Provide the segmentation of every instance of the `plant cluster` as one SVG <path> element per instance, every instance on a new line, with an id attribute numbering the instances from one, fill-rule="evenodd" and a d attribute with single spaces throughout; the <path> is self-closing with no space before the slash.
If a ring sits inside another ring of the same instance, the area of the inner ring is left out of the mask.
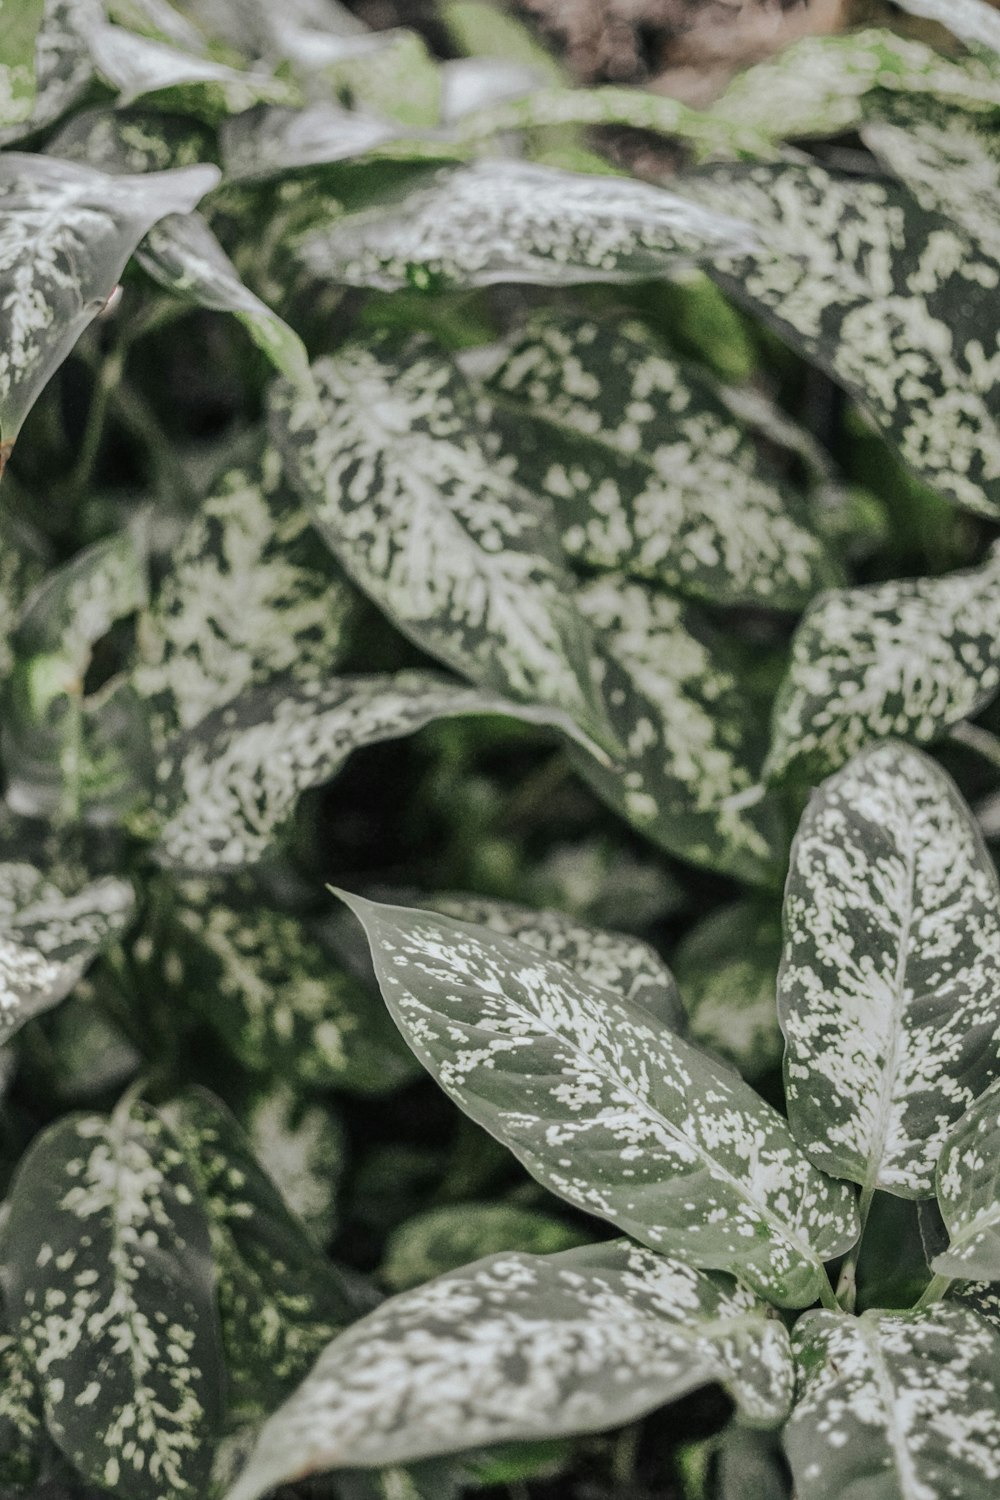
<path id="1" fill-rule="evenodd" d="M 417 30 L 372 31 L 330 0 L 0 0 L 0 1487 L 12 1495 L 139 1500 L 439 1500 L 599 1496 L 603 1500 L 988 1500 L 1000 1490 L 1000 884 L 990 846 L 1000 826 L 1000 15 L 983 0 L 905 0 L 888 26 L 805 40 L 738 76 L 709 110 L 622 86 L 581 89 L 502 6 L 441 0 L 435 55 Z"/>

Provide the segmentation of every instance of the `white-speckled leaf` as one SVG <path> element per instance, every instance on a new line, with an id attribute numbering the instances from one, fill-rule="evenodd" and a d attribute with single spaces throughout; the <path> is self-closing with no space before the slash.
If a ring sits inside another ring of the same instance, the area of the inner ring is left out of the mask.
<path id="1" fill-rule="evenodd" d="M 212 713 L 191 730 L 169 741 L 158 767 L 157 813 L 160 826 L 157 854 L 162 863 L 194 871 L 237 869 L 261 859 L 293 812 L 300 793 L 334 778 L 346 758 L 357 748 L 414 733 L 436 719 L 473 714 L 499 714 L 573 734 L 573 726 L 560 712 L 518 703 L 433 673 L 411 671 L 392 675 L 350 676 L 303 683 L 277 681 Z"/>
<path id="2" fill-rule="evenodd" d="M 984 1319 L 1000 1335 L 1000 1282 L 954 1282 L 947 1292 L 947 1301 L 954 1301 L 971 1309 Z"/>
<path id="3" fill-rule="evenodd" d="M 938 1162 L 936 1175 L 937 1199 L 950 1238 L 946 1249 L 932 1261 L 933 1272 L 955 1279 L 1000 1281 L 1000 1092 L 996 1083 L 970 1105 L 947 1138 Z"/>
<path id="4" fill-rule="evenodd" d="M 896 0 L 901 9 L 920 17 L 938 22 L 967 44 L 985 46 L 1000 54 L 1000 19 L 994 7 L 982 0 Z"/>
<path id="5" fill-rule="evenodd" d="M 47 153 L 60 158 L 80 162 L 113 175 L 146 173 L 196 165 L 212 161 L 214 157 L 212 132 L 205 124 L 190 117 L 160 114 L 153 110 L 96 107 L 73 114 L 47 143 Z"/>
<path id="6" fill-rule="evenodd" d="M 996 547 L 979 567 L 935 578 L 907 579 L 829 592 L 817 599 L 803 618 L 794 637 L 790 664 L 774 704 L 772 742 L 765 766 L 765 778 L 820 779 L 873 741 L 895 736 L 926 745 L 941 737 L 949 727 L 979 712 L 996 696 L 1000 683 L 1000 550 Z"/>
<path id="7" fill-rule="evenodd" d="M 640 323 L 600 323 L 582 316 L 541 319 L 517 342 L 488 383 L 509 457 L 522 484 L 551 501 L 566 554 L 591 568 L 614 569 L 722 605 L 755 603 L 798 610 L 821 588 L 839 581 L 838 572 L 811 526 L 802 494 L 767 471 L 747 426 L 737 420 L 704 370 L 669 353 Z"/>
<path id="8" fill-rule="evenodd" d="M 304 238 L 301 259 L 315 275 L 338 282 L 390 290 L 411 285 L 423 290 L 520 282 L 557 286 L 580 282 L 641 280 L 724 253 L 740 253 L 754 245 L 754 235 L 727 211 L 710 212 L 660 187 L 612 176 L 589 176 L 524 162 L 482 161 L 439 172 L 429 184 L 421 183 L 399 202 L 353 215 Z"/>
<path id="9" fill-rule="evenodd" d="M 43 20 L 44 0 L 0 0 L 0 33 L 3 39 L 0 60 L 0 128 L 20 125 L 31 116 L 35 100 L 35 66 L 37 37 Z"/>
<path id="10" fill-rule="evenodd" d="M 161 733 L 171 728 L 188 729 L 241 693 L 262 687 L 277 677 L 301 683 L 324 683 L 342 659 L 357 611 L 357 597 L 310 525 L 307 513 L 282 484 L 276 455 L 267 450 L 257 466 L 227 472 L 173 550 L 170 567 L 150 612 L 142 619 L 140 637 L 142 660 L 133 675 L 138 690 L 151 701 Z"/>
<path id="11" fill-rule="evenodd" d="M 110 877 L 95 880 L 74 891 L 64 891 L 31 864 L 20 862 L 0 862 L 0 1040 L 5 1041 L 26 1021 L 56 1004 L 70 992 L 101 948 L 121 934 L 131 917 L 135 895 L 129 882 Z"/>
<path id="12" fill-rule="evenodd" d="M 789 1122 L 799 1142 L 816 1165 L 852 1181 L 914 1199 L 933 1196 L 935 1166 L 949 1128 L 1000 1070 L 1000 885 L 976 826 L 951 779 L 923 753 L 892 743 L 872 747 L 824 784 L 807 809 L 795 842 L 785 898 L 785 946 L 778 984 L 779 1016 L 786 1041 L 785 1074 Z"/>
<path id="13" fill-rule="evenodd" d="M 347 573 L 417 644 L 484 688 L 565 711 L 597 742 L 613 743 L 593 677 L 589 633 L 576 607 L 547 509 L 506 474 L 477 415 L 474 394 L 454 363 L 423 339 L 396 357 L 385 345 L 350 347 L 315 364 L 319 400 L 283 381 L 272 399 L 272 428 L 291 481 Z"/>
<path id="14" fill-rule="evenodd" d="M 228 181 L 258 182 L 306 168 L 313 168 L 363 156 L 399 135 L 398 127 L 389 121 L 320 101 L 301 109 L 261 106 L 225 121 L 220 132 L 223 167 Z"/>
<path id="15" fill-rule="evenodd" d="M 702 1384 L 723 1381 L 750 1422 L 780 1422 L 791 1398 L 791 1362 L 785 1330 L 752 1294 L 724 1277 L 707 1275 L 622 1240 L 545 1257 L 511 1254 L 492 1257 L 393 1298 L 330 1345 L 298 1391 L 263 1427 L 254 1453 L 226 1500 L 254 1500 L 280 1482 L 339 1467 L 374 1467 L 497 1442 L 576 1433 L 622 1424 Z"/>
<path id="16" fill-rule="evenodd" d="M 784 1435 L 798 1500 L 950 1500 L 994 1500 L 1000 1480 L 1000 1416 L 995 1395 L 1000 1341 L 987 1324 L 967 1310 L 939 1305 L 921 1312 L 897 1313 L 866 1312 L 860 1319 L 826 1312 L 811 1313 L 799 1323 L 793 1335 L 799 1373 L 798 1401 Z"/>
<path id="17" fill-rule="evenodd" d="M 566 965 L 587 984 L 602 988 L 643 1008 L 673 1030 L 682 1029 L 684 1014 L 674 978 L 666 964 L 648 944 L 630 934 L 603 930 L 557 910 L 538 910 L 508 902 L 469 896 L 422 895 L 421 904 L 444 915 L 507 935 Z"/>
<path id="18" fill-rule="evenodd" d="M 92 29 L 104 22 L 100 0 L 44 0 L 42 25 L 38 33 L 34 57 L 35 84 L 30 112 L 17 123 L 0 124 L 0 147 L 7 146 L 51 124 L 76 102 L 86 90 L 93 76 L 93 64 L 90 56 L 89 39 Z M 6 29 L 3 43 L 6 50 Z"/>
<path id="19" fill-rule="evenodd" d="M 921 207 L 906 189 L 893 183 L 834 174 L 816 165 L 715 166 L 687 180 L 686 190 L 709 207 L 742 216 L 755 227 L 766 250 L 708 268 L 725 290 L 763 316 L 794 348 L 823 369 L 853 396 L 899 451 L 904 461 L 920 479 L 966 509 L 995 519 L 1000 512 L 1000 386 L 995 369 L 1000 321 L 1000 263 L 950 221 Z"/>
<path id="20" fill-rule="evenodd" d="M 168 172 L 115 178 L 80 165 L 38 155 L 7 153 L 0 156 L 0 442 L 11 444 L 39 392 L 110 296 L 133 249 L 152 224 L 169 213 L 189 211 L 218 180 L 218 170 L 208 165 Z"/>
<path id="21" fill-rule="evenodd" d="M 36 1483 L 47 1443 L 41 1389 L 30 1359 L 23 1345 L 3 1324 L 0 1328 L 0 1483 L 13 1486 L 16 1493 Z"/>
<path id="22" fill-rule="evenodd" d="M 465 1202 L 448 1204 L 411 1216 L 388 1236 L 378 1278 L 393 1292 L 406 1291 L 486 1256 L 503 1253 L 553 1254 L 590 1243 L 591 1236 L 551 1214 L 505 1202 Z"/>
<path id="23" fill-rule="evenodd" d="M 308 355 L 299 335 L 247 287 L 204 219 L 197 213 L 169 216 L 153 227 L 137 249 L 137 261 L 154 280 L 180 298 L 202 307 L 234 314 L 279 372 L 308 389 L 311 385 Z"/>
<path id="24" fill-rule="evenodd" d="M 241 1111 L 242 1123 L 257 1161 L 278 1189 L 285 1205 L 305 1227 L 318 1245 L 328 1245 L 337 1230 L 340 1189 L 347 1158 L 347 1144 L 341 1120 L 327 1101 L 301 1094 L 295 1085 L 281 1079 L 276 1081 L 272 1073 L 258 1088 Z"/>
<path id="25" fill-rule="evenodd" d="M 583 981 L 564 965 L 509 937 L 427 912 L 384 906 L 353 896 L 344 898 L 366 928 L 383 996 L 411 1048 L 461 1108 L 505 1144 L 545 1186 L 655 1248 L 707 1268 L 732 1271 L 782 1306 L 805 1306 L 818 1298 L 826 1276 L 822 1263 L 852 1245 L 858 1231 L 853 1191 L 816 1171 L 797 1147 L 783 1118 L 737 1078 L 633 1005 Z"/>
<path id="26" fill-rule="evenodd" d="M 2 1274 L 6 1302 L 15 1328 L 41 1378 L 48 1431 L 82 1475 L 129 1500 L 203 1500 L 211 1462 L 211 1449 L 220 1414 L 221 1387 L 213 1265 L 208 1225 L 193 1176 L 176 1141 L 153 1110 L 126 1097 L 111 1117 L 72 1115 L 61 1120 L 38 1137 L 19 1166 L 8 1202 Z"/>
<path id="27" fill-rule="evenodd" d="M 593 629 L 603 668 L 603 691 L 615 732 L 626 750 L 623 765 L 607 768 L 574 746 L 574 762 L 599 795 L 649 838 L 678 857 L 736 876 L 752 884 L 774 884 L 780 877 L 781 833 L 773 807 L 761 794 L 756 773 L 764 748 L 759 736 L 763 710 L 742 691 L 740 667 L 730 645 L 694 607 L 665 592 L 613 573 L 584 586 L 577 596 L 580 609 Z"/>
<path id="28" fill-rule="evenodd" d="M 687 1013 L 687 1031 L 691 1039 L 732 1064 L 750 1081 L 780 1066 L 783 1046 L 776 1008 L 776 982 L 781 953 L 781 923 L 776 901 L 751 900 L 724 906 L 712 912 L 690 931 L 672 959 L 677 982 Z"/>
<path id="29" fill-rule="evenodd" d="M 189 1089 L 169 1104 L 164 1112 L 181 1144 L 205 1204 L 218 1278 L 219 1311 L 227 1374 L 227 1420 L 231 1424 L 262 1420 L 292 1391 L 322 1349 L 357 1312 L 336 1270 L 286 1205 L 278 1189 L 258 1164 L 248 1139 L 228 1110 L 205 1089 Z"/>
<path id="30" fill-rule="evenodd" d="M 243 111 L 259 103 L 296 103 L 297 90 L 290 84 L 262 70 L 244 72 L 210 57 L 179 48 L 170 43 L 136 33 L 118 25 L 104 24 L 91 35 L 91 51 L 95 69 L 103 81 L 118 92 L 118 105 L 125 107 L 141 99 L 153 100 L 159 107 L 192 114 L 212 122 Z"/>

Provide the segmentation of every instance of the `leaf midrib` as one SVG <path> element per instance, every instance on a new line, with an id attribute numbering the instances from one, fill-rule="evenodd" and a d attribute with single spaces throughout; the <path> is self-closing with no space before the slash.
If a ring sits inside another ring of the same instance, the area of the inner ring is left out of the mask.
<path id="1" fill-rule="evenodd" d="M 928 1489 L 920 1482 L 905 1435 L 901 1430 L 897 1419 L 898 1405 L 896 1387 L 885 1359 L 878 1334 L 872 1332 L 872 1325 L 861 1318 L 858 1322 L 859 1334 L 869 1355 L 874 1379 L 884 1411 L 883 1429 L 900 1485 L 900 1500 L 924 1500 Z"/>

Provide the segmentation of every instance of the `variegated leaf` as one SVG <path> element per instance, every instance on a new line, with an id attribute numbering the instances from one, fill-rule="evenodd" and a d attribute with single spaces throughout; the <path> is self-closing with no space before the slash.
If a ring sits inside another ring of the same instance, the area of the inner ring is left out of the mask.
<path id="1" fill-rule="evenodd" d="M 412 285 L 424 291 L 518 281 L 557 286 L 581 282 L 639 280 L 725 253 L 739 254 L 753 246 L 754 234 L 724 211 L 709 212 L 665 189 L 625 178 L 588 176 L 523 162 L 487 160 L 442 171 L 429 183 L 421 183 L 397 204 L 363 211 L 305 237 L 301 251 L 303 262 L 316 276 L 343 283 L 391 290 Z"/>
<path id="2" fill-rule="evenodd" d="M 141 621 L 140 640 L 142 660 L 132 676 L 139 691 L 151 701 L 160 730 L 191 728 L 213 710 L 280 677 L 300 683 L 323 683 L 341 662 L 356 613 L 356 596 L 310 525 L 306 512 L 282 484 L 277 455 L 266 449 L 255 467 L 228 471 L 173 550 L 171 566 L 150 612 Z"/>
<path id="3" fill-rule="evenodd" d="M 118 92 L 117 102 L 122 108 L 141 100 L 214 122 L 262 103 L 297 103 L 297 90 L 290 84 L 262 70 L 244 72 L 219 61 L 113 24 L 104 24 L 93 32 L 90 45 L 95 69 L 103 81 Z"/>
<path id="4" fill-rule="evenodd" d="M 42 21 L 35 48 L 35 85 L 30 113 L 19 122 L 0 124 L 0 147 L 7 146 L 53 123 L 84 94 L 93 76 L 89 39 L 92 29 L 102 24 L 103 18 L 100 0 L 44 0 Z"/>
<path id="5" fill-rule="evenodd" d="M 949 1128 L 1000 1070 L 1000 885 L 974 821 L 950 778 L 922 753 L 892 742 L 869 749 L 823 785 L 806 811 L 795 842 L 785 898 L 785 947 L 778 984 L 779 1017 L 786 1041 L 785 1073 L 789 1123 L 804 1150 L 817 1165 L 849 1180 L 911 1198 L 932 1196 L 935 1166 Z"/>
<path id="6" fill-rule="evenodd" d="M 622 1424 L 695 1387 L 717 1380 L 726 1384 L 750 1422 L 780 1422 L 791 1396 L 791 1363 L 784 1329 L 752 1294 L 723 1277 L 710 1276 L 621 1240 L 548 1257 L 501 1254 L 394 1298 L 331 1344 L 297 1392 L 263 1427 L 254 1453 L 226 1500 L 255 1500 L 278 1483 L 336 1467 L 373 1467 L 511 1439 L 568 1434 Z"/>
<path id="7" fill-rule="evenodd" d="M 972 1312 L 952 1307 L 933 1307 L 925 1311 L 906 1313 L 866 1312 L 860 1319 L 818 1311 L 801 1320 L 792 1336 L 799 1370 L 799 1399 L 785 1432 L 785 1444 L 793 1475 L 797 1500 L 843 1500 L 850 1494 L 868 1500 L 936 1500 L 948 1496 L 969 1500 L 993 1500 L 1000 1477 L 1000 1416 L 995 1395 L 1000 1343 L 996 1334 Z"/>
<path id="8" fill-rule="evenodd" d="M 519 941 L 566 965 L 583 981 L 632 1002 L 653 1015 L 672 1030 L 681 1029 L 684 1015 L 673 974 L 652 947 L 632 935 L 604 930 L 554 909 L 538 910 L 508 902 L 476 897 L 423 895 L 421 904 L 461 921 L 484 927 Z"/>
<path id="9" fill-rule="evenodd" d="M 112 177 L 84 166 L 38 155 L 4 153 L 0 158 L 0 282 L 0 443 L 9 451 L 36 396 L 110 296 L 133 249 L 152 224 L 169 213 L 189 211 L 218 180 L 217 168 L 206 166 L 135 176 Z"/>
<path id="10" fill-rule="evenodd" d="M 208 55 L 211 49 L 203 31 L 169 0 L 102 0 L 108 20 L 139 34 L 189 50 L 198 55 Z"/>
<path id="11" fill-rule="evenodd" d="M 887 104 L 906 98 L 917 100 L 921 111 L 938 99 L 950 99 L 966 107 L 991 112 L 1000 104 L 1000 77 L 978 59 L 951 60 L 921 41 L 873 28 L 858 32 L 804 37 L 766 61 L 739 74 L 709 111 L 721 127 L 787 140 L 847 133 L 868 117 L 881 115 Z"/>
<path id="12" fill-rule="evenodd" d="M 0 4 L 0 31 L 3 37 L 3 53 L 0 59 L 0 128 L 19 125 L 30 118 L 35 100 L 36 44 L 44 13 L 44 0 L 3 0 Z"/>
<path id="13" fill-rule="evenodd" d="M 1000 18 L 987 0 L 898 0 L 900 8 L 914 15 L 938 22 L 967 44 L 984 46 L 1000 54 Z"/>
<path id="14" fill-rule="evenodd" d="M 220 1411 L 217 1327 L 209 1230 L 195 1180 L 171 1134 L 153 1111 L 126 1096 L 111 1117 L 73 1115 L 62 1119 L 38 1138 L 21 1162 L 9 1198 L 10 1214 L 4 1230 L 2 1275 L 8 1311 L 41 1380 L 48 1430 L 78 1471 L 90 1481 L 132 1500 L 163 1500 L 164 1495 L 199 1500 L 204 1494 Z"/>
<path id="15" fill-rule="evenodd" d="M 218 1278 L 219 1311 L 228 1378 L 228 1422 L 233 1425 L 262 1419 L 295 1387 L 322 1348 L 357 1312 L 336 1270 L 287 1207 L 277 1187 L 262 1170 L 243 1131 L 225 1107 L 204 1089 L 190 1089 L 167 1106 L 165 1113 L 178 1137 L 205 1204 Z"/>
<path id="16" fill-rule="evenodd" d="M 578 731 L 558 710 L 521 704 L 430 672 L 408 671 L 393 675 L 350 676 L 306 683 L 278 681 L 212 713 L 192 729 L 169 742 L 159 763 L 156 807 L 159 835 L 157 855 L 163 864 L 193 871 L 236 870 L 261 859 L 291 816 L 300 794 L 333 778 L 354 749 L 411 734 L 438 719 L 474 714 L 498 714 L 572 734 Z"/>
<path id="17" fill-rule="evenodd" d="M 746 901 L 719 908 L 693 928 L 672 959 L 688 1018 L 687 1029 L 691 1039 L 736 1066 L 742 1075 L 751 1080 L 778 1067 L 782 1059 L 782 1039 L 776 1011 L 776 986 L 782 939 L 780 919 L 774 907 L 762 901 Z"/>
<path id="18" fill-rule="evenodd" d="M 186 116 L 164 114 L 151 110 L 96 107 L 73 114 L 48 142 L 47 153 L 63 159 L 77 161 L 113 175 L 146 173 L 196 165 L 212 161 L 215 155 L 211 130 L 199 121 Z"/>
<path id="19" fill-rule="evenodd" d="M 37 1377 L 23 1344 L 4 1326 L 0 1334 L 0 1484 L 13 1486 L 16 1492 L 35 1484 L 38 1479 L 46 1442 L 42 1396 Z"/>
<path id="20" fill-rule="evenodd" d="M 774 705 L 772 742 L 764 770 L 766 778 L 816 779 L 837 768 L 872 741 L 894 736 L 926 745 L 941 737 L 949 727 L 981 711 L 1000 690 L 1000 548 L 994 548 L 979 567 L 936 578 L 908 579 L 828 592 L 815 601 L 800 623 L 793 642 L 790 664 Z"/>
<path id="21" fill-rule="evenodd" d="M 554 1254 L 588 1243 L 591 1238 L 550 1214 L 505 1203 L 466 1203 L 445 1205 L 411 1217 L 390 1235 L 379 1277 L 394 1293 L 406 1290 L 492 1254 L 515 1252 Z"/>
<path id="22" fill-rule="evenodd" d="M 795 1144 L 783 1118 L 745 1084 L 627 1001 L 616 999 L 524 943 L 444 917 L 344 896 L 366 928 L 383 997 L 410 1046 L 460 1107 L 510 1148 L 539 1181 L 577 1206 L 609 1220 L 651 1247 L 703 1267 L 731 1271 L 783 1306 L 806 1306 L 828 1290 L 822 1262 L 849 1248 L 858 1233 L 853 1191 L 816 1171 Z"/>
<path id="23" fill-rule="evenodd" d="M 222 158 L 228 182 L 259 182 L 305 168 L 312 168 L 364 156 L 399 135 L 398 127 L 381 118 L 352 111 L 322 101 L 300 109 L 261 106 L 227 120 L 220 131 Z"/>
<path id="24" fill-rule="evenodd" d="M 509 477 L 492 452 L 476 413 L 474 395 L 453 362 L 422 340 L 397 357 L 384 346 L 347 348 L 313 367 L 321 399 L 281 382 L 272 401 L 272 426 L 289 478 L 348 574 L 417 644 L 484 688 L 565 711 L 596 742 L 614 743 L 593 679 L 588 631 L 575 607 L 547 510 Z"/>
<path id="25" fill-rule="evenodd" d="M 755 227 L 766 250 L 717 263 L 712 272 L 723 288 L 766 318 L 791 345 L 837 380 L 878 424 L 916 476 L 963 507 L 991 518 L 1000 514 L 1000 383 L 997 379 L 1000 265 L 953 223 L 922 208 L 905 189 L 894 184 L 833 174 L 816 165 L 714 167 L 686 181 L 688 190 L 709 208 L 741 215 Z"/>
<path id="26" fill-rule="evenodd" d="M 691 606 L 666 593 L 614 574 L 585 585 L 576 598 L 594 632 L 603 668 L 603 690 L 615 732 L 626 749 L 624 765 L 607 768 L 574 747 L 574 763 L 598 794 L 648 837 L 677 856 L 756 884 L 773 884 L 779 879 L 781 832 L 772 804 L 762 798 L 755 773 L 763 746 L 758 744 L 761 709 L 742 692 L 740 668 L 729 643 Z"/>
<path id="27" fill-rule="evenodd" d="M 931 1262 L 934 1273 L 954 1278 L 1000 1282 L 1000 1092 L 996 1083 L 971 1104 L 947 1138 L 936 1168 L 937 1199 L 949 1236 L 947 1247 Z"/>
<path id="28" fill-rule="evenodd" d="M 769 473 L 746 426 L 735 418 L 714 384 L 701 369 L 668 353 L 639 323 L 602 324 L 587 318 L 565 316 L 538 322 L 514 346 L 487 386 L 497 404 L 505 452 L 524 486 L 552 501 L 566 554 L 590 567 L 614 569 L 720 604 L 756 603 L 798 610 L 818 589 L 839 581 L 838 572 L 813 529 L 801 494 Z"/>
<path id="29" fill-rule="evenodd" d="M 260 1087 L 240 1112 L 254 1156 L 279 1191 L 283 1201 L 319 1245 L 330 1243 L 338 1225 L 338 1203 L 348 1144 L 340 1120 L 328 1105 L 302 1097 L 293 1085 L 281 1080 Z"/>
<path id="30" fill-rule="evenodd" d="M 344 26 L 332 32 L 325 7 L 318 26 L 306 35 L 301 31 L 293 38 L 285 31 L 286 50 L 290 40 L 297 73 L 303 78 L 311 94 L 322 92 L 323 97 L 348 99 L 353 107 L 400 121 L 404 125 L 418 129 L 437 125 L 441 116 L 443 85 L 441 70 L 419 32 L 403 27 L 349 34 Z"/>
<path id="31" fill-rule="evenodd" d="M 20 509 L 16 498 L 7 506 L 0 500 L 0 682 L 10 674 L 15 662 L 12 638 L 27 600 L 44 576 L 47 548 L 44 540 L 23 522 L 19 514 Z M 9 482 L 4 488 L 4 499 L 11 499 L 11 488 Z"/>
<path id="32" fill-rule="evenodd" d="M 94 880 L 75 891 L 64 891 L 32 865 L 22 862 L 0 862 L 0 1040 L 5 1041 L 26 1021 L 64 999 L 102 948 L 122 933 L 132 914 L 135 893 L 128 882 L 111 877 Z"/>
<path id="33" fill-rule="evenodd" d="M 966 1282 L 954 1282 L 949 1289 L 947 1296 L 949 1302 L 955 1301 L 971 1309 L 987 1322 L 1000 1335 L 1000 1283 Z"/>

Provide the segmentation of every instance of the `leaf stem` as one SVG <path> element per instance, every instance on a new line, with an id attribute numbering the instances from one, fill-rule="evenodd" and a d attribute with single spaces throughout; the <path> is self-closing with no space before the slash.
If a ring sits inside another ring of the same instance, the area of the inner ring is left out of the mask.
<path id="1" fill-rule="evenodd" d="M 862 1190 L 859 1200 L 859 1210 L 860 1228 L 858 1240 L 843 1262 L 836 1290 L 836 1306 L 846 1312 L 853 1313 L 856 1307 L 857 1289 L 857 1268 L 874 1192 L 874 1185 L 866 1185 Z"/>
<path id="2" fill-rule="evenodd" d="M 825 1274 L 821 1279 L 820 1294 L 820 1301 L 826 1310 L 834 1312 L 840 1312 L 842 1308 L 828 1278 Z"/>
<path id="3" fill-rule="evenodd" d="M 914 1310 L 919 1310 L 943 1299 L 951 1285 L 953 1278 L 939 1274 L 934 1276 L 915 1305 Z"/>

